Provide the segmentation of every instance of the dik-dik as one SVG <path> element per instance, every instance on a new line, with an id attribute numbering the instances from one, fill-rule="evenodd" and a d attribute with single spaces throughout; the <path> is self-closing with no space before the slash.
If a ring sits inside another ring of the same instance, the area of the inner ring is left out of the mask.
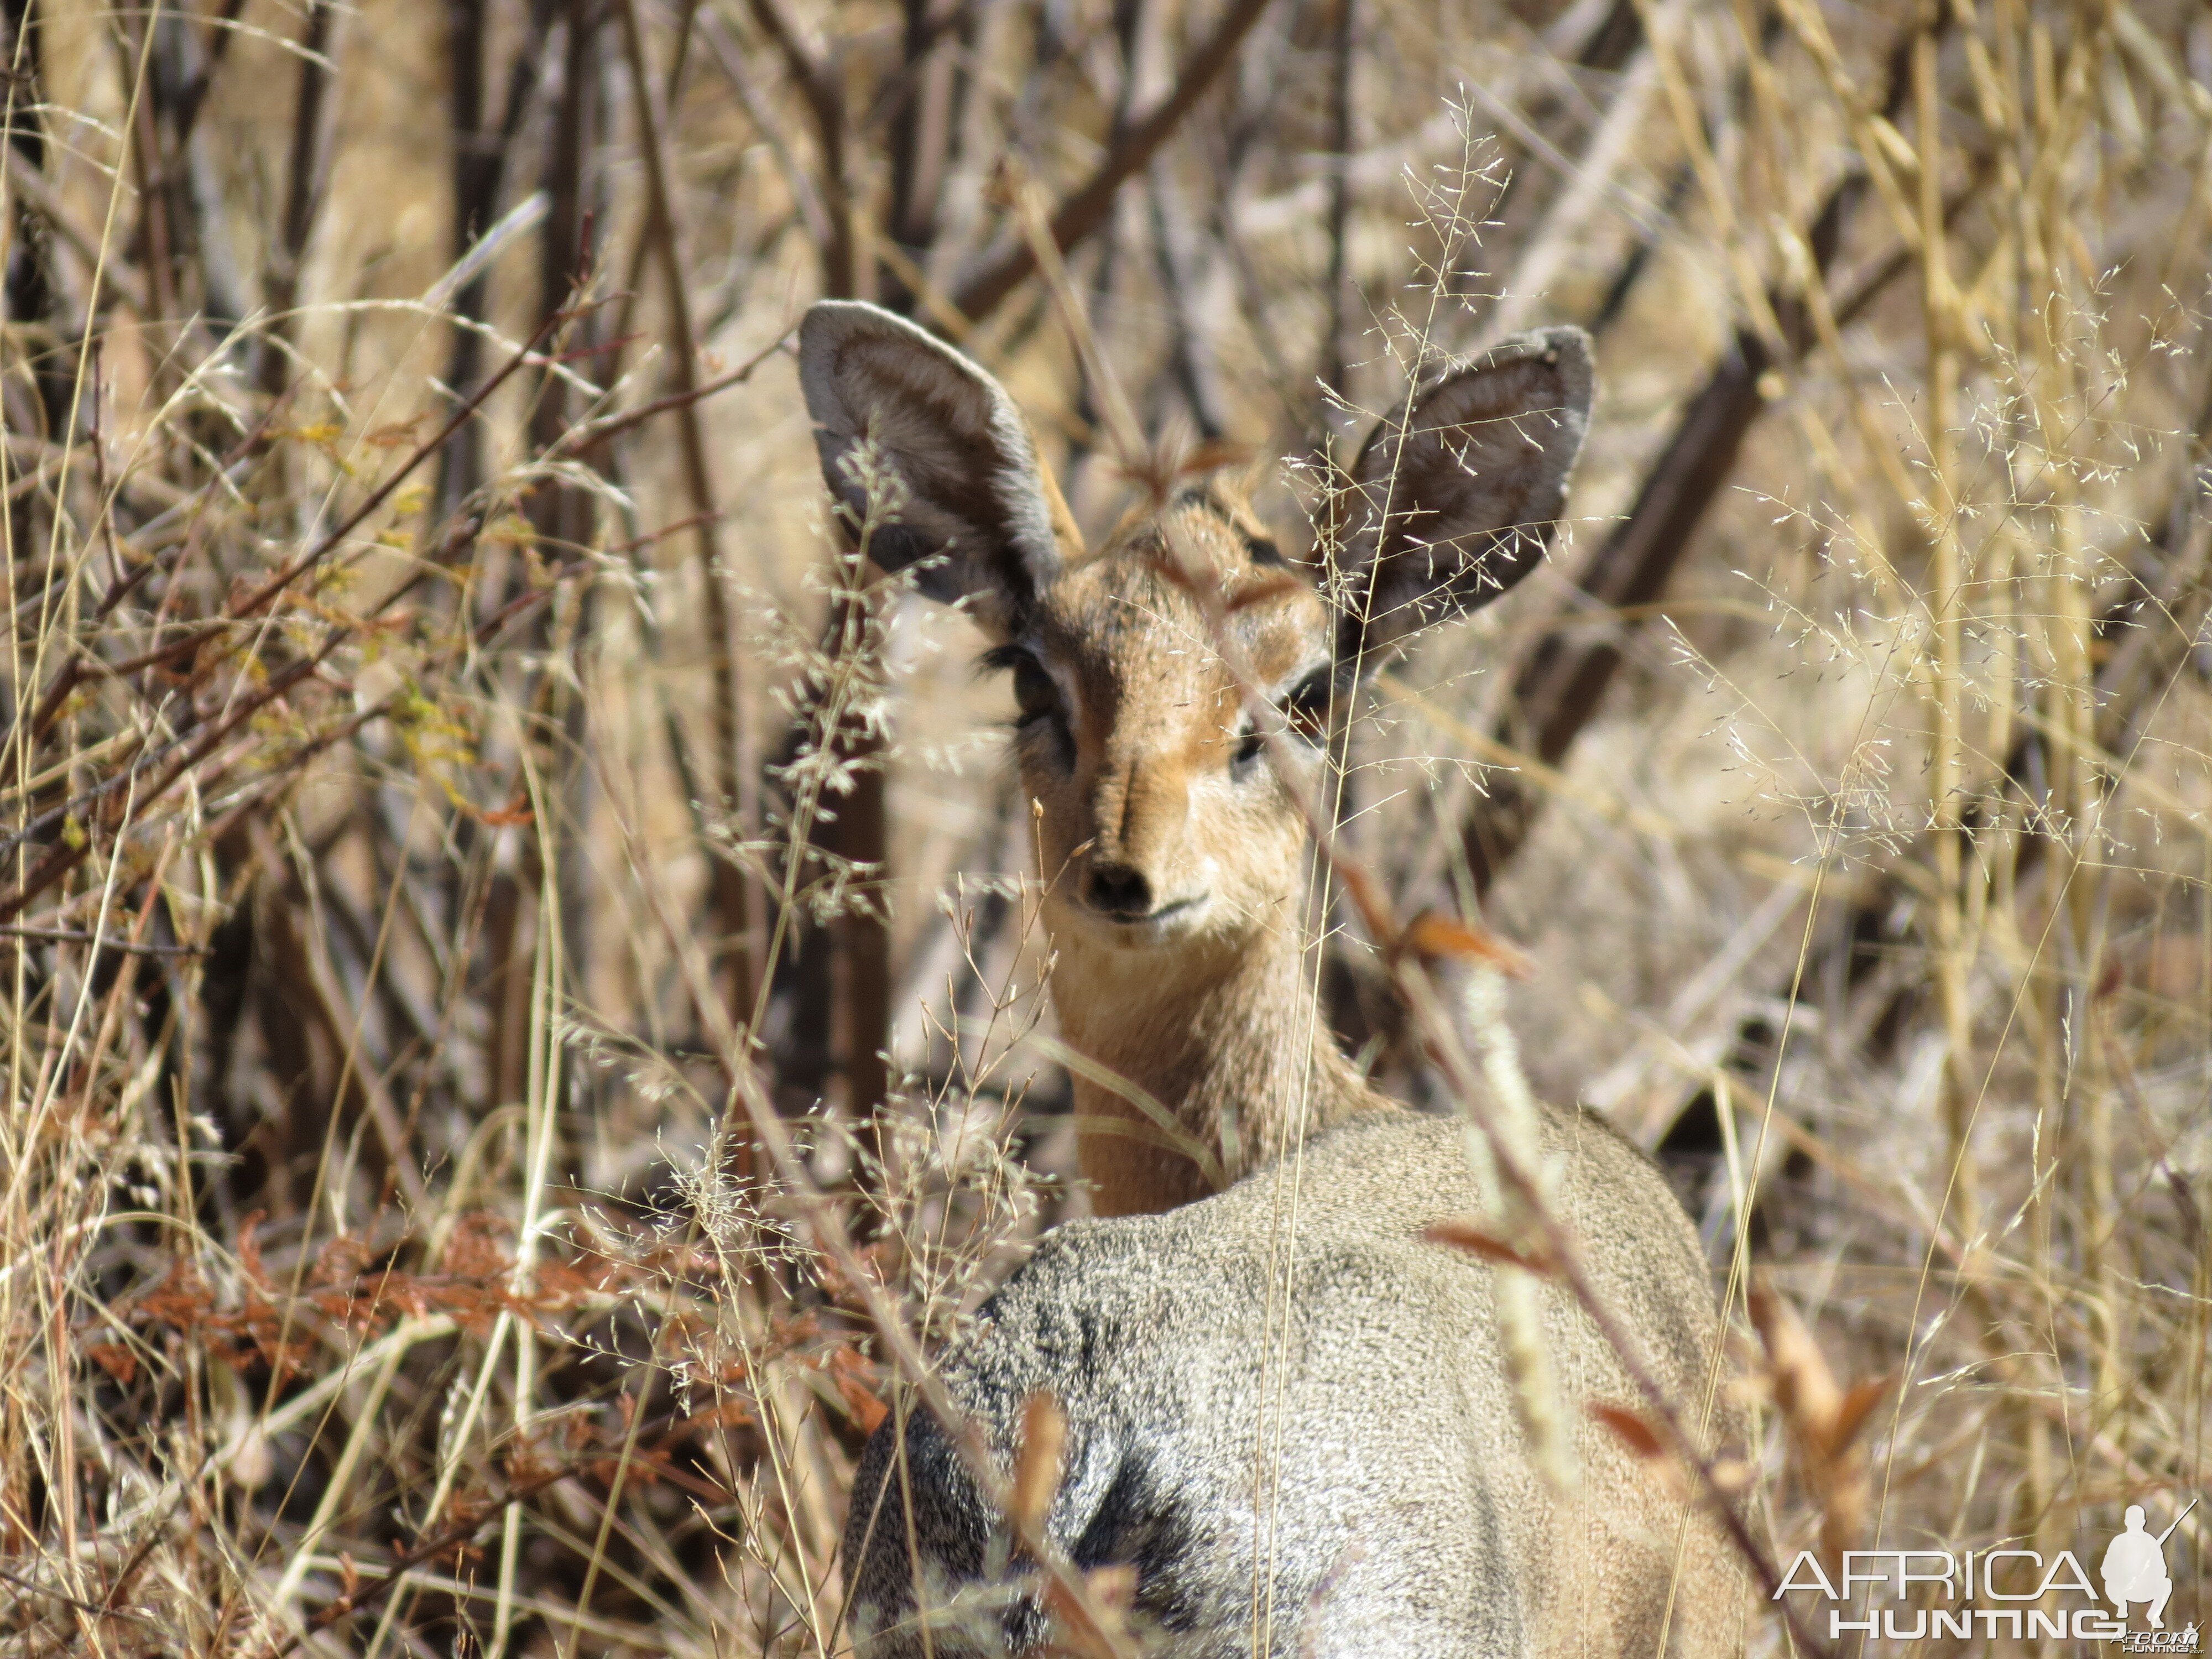
<path id="1" fill-rule="evenodd" d="M 1048 1391 L 1066 1419 L 1066 1470 L 1046 1530 L 1079 1567 L 1133 1566 L 1137 1624 L 1174 1656 L 1392 1656 L 1722 1654 L 1741 1647 L 1741 1580 L 1712 1522 L 1583 1413 L 1586 1402 L 1636 1397 L 1620 1360 L 1564 1292 L 1548 1291 L 1543 1320 L 1582 1469 L 1577 1486 L 1556 1493 L 1534 1472 L 1497 1343 L 1489 1267 L 1423 1241 L 1431 1224 L 1481 1208 L 1458 1126 L 1401 1110 L 1367 1086 L 1316 1022 L 1300 968 L 1306 824 L 1237 676 L 1266 694 L 1259 715 L 1317 758 L 1328 708 L 1425 624 L 1483 605 L 1536 565 L 1559 519 L 1593 394 L 1588 340 L 1568 328 L 1523 336 L 1436 375 L 1367 441 L 1351 477 L 1358 509 L 1334 605 L 1285 556 L 1246 503 L 1218 483 L 1193 485 L 1087 550 L 1009 397 L 992 377 L 921 330 L 865 303 L 819 303 L 801 326 L 800 375 L 830 489 L 876 562 L 967 611 L 995 642 L 988 661 L 1012 673 L 1024 791 L 1035 803 L 1064 1038 L 1121 1086 L 1078 1079 L 1081 1164 L 1103 1218 L 1061 1226 L 992 1300 L 946 1366 L 951 1393 L 1010 1462 L 1026 1399 Z M 984 1581 L 1011 1571 L 1002 1528 L 937 1424 L 921 1413 L 872 1439 L 857 1476 L 845 1550 L 856 1640 L 870 1657 L 1024 1652 L 1050 1635 L 1035 1598 Z M 1559 1213 L 1579 1235 L 1597 1291 L 1632 1333 L 1646 1370 L 1697 1415 L 1718 1336 L 1709 1279 L 1689 1224 L 1655 1169 L 1592 1115 L 1550 1112 L 1540 1131 Z"/>

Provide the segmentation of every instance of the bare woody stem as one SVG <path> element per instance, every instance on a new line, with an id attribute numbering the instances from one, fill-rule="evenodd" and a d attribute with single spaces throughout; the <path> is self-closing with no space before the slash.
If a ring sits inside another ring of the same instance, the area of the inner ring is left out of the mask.
<path id="1" fill-rule="evenodd" d="M 662 271 L 671 339 L 670 374 L 684 485 L 695 518 L 694 537 L 714 688 L 712 718 L 714 751 L 709 775 L 740 842 L 750 837 L 756 820 L 753 780 L 757 769 L 744 710 L 720 548 L 719 519 L 697 403 L 700 393 L 696 346 L 675 222 L 665 139 L 666 121 L 656 80 L 650 71 L 635 0 L 622 0 L 618 9 L 631 88 L 636 107 L 648 194 L 646 233 Z M 715 895 L 722 932 L 726 1004 L 733 1009 L 750 1009 L 763 967 L 757 933 L 761 908 L 753 878 L 727 852 L 713 860 Z"/>
<path id="2" fill-rule="evenodd" d="M 433 437 L 419 446 L 339 524 L 264 584 L 226 606 L 223 619 L 233 623 L 260 615 L 301 577 L 325 562 L 379 508 L 419 466 L 439 452 L 504 382 L 537 356 L 536 348 L 562 319 L 557 316 L 547 319 L 533 338 L 510 356 L 507 362 L 462 404 Z M 313 674 L 355 630 L 341 625 L 313 653 L 287 665 L 195 740 L 171 746 L 177 757 L 137 798 L 141 810 L 157 799 L 250 717 Z M 91 850 L 89 835 L 76 847 L 60 840 L 27 872 L 14 891 L 0 896 L 0 921 L 11 921 L 33 898 L 75 868 Z M 130 762 L 86 793 L 47 812 L 16 836 L 17 845 L 44 827 L 61 823 L 70 811 L 101 799 L 111 801 L 155 761 L 142 748 Z"/>
<path id="3" fill-rule="evenodd" d="M 1064 253 L 1103 224 L 1121 184 L 1142 170 L 1232 61 L 1239 46 L 1266 10 L 1270 0 L 1237 0 L 1194 54 L 1165 100 L 1128 128 L 1084 184 L 1078 187 L 1050 217 L 1052 241 Z M 1015 244 L 957 289 L 952 302 L 970 320 L 980 320 L 1003 302 L 1036 268 L 1036 253 L 1028 238 L 1018 238 Z"/>

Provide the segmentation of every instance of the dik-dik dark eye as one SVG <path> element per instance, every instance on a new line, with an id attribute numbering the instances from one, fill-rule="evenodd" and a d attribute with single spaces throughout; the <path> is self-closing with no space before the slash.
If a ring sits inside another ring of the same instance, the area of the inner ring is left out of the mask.
<path id="1" fill-rule="evenodd" d="M 983 657 L 984 668 L 1009 670 L 1017 705 L 1017 728 L 1025 732 L 1044 722 L 1065 744 L 1069 737 L 1066 712 L 1057 683 L 1034 654 L 1018 645 L 995 648 Z"/>
<path id="2" fill-rule="evenodd" d="M 1012 663 L 1013 690 L 1021 721 L 1025 724 L 1036 719 L 1059 714 L 1061 711 L 1058 688 L 1049 674 L 1035 658 L 1023 652 Z"/>
<path id="3" fill-rule="evenodd" d="M 1284 731 L 1318 745 L 1326 739 L 1333 682 L 1330 670 L 1325 666 L 1313 671 L 1281 698 L 1280 708 Z M 1267 749 L 1264 730 L 1247 719 L 1238 731 L 1231 760 L 1232 772 L 1241 777 L 1254 773 Z"/>
<path id="4" fill-rule="evenodd" d="M 1331 672 L 1326 667 L 1315 670 L 1296 685 L 1284 700 L 1285 714 L 1289 728 L 1310 742 L 1320 743 L 1326 738 L 1333 686 Z"/>

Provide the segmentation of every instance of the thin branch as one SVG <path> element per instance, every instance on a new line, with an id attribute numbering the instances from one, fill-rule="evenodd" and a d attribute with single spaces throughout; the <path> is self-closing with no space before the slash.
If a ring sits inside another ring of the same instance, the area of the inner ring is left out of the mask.
<path id="1" fill-rule="evenodd" d="M 694 517 L 694 536 L 714 692 L 711 726 L 715 747 L 710 776 L 741 840 L 749 838 L 757 817 L 753 779 L 757 769 L 743 705 L 718 530 L 720 521 L 698 409 L 697 349 L 676 226 L 665 138 L 667 117 L 648 64 L 636 0 L 621 0 L 618 9 L 648 189 L 646 233 L 656 252 L 665 285 L 664 299 L 672 337 L 669 362 L 684 479 Z M 750 1010 L 763 967 L 757 920 L 763 912 L 752 875 L 735 860 L 712 860 L 730 1007 Z"/>
<path id="2" fill-rule="evenodd" d="M 1054 243 L 1064 255 L 1103 224 L 1121 185 L 1146 167 L 1233 60 L 1239 46 L 1266 11 L 1270 0 L 1237 0 L 1186 64 L 1180 79 L 1164 100 L 1120 137 L 1091 176 L 1049 217 Z M 962 315 L 978 322 L 997 308 L 1036 269 L 1036 256 L 1026 237 L 1017 235 L 1012 243 L 955 290 L 951 301 Z"/>
<path id="3" fill-rule="evenodd" d="M 137 943 L 112 936 L 94 934 L 79 930 L 45 928 L 9 924 L 0 926 L 0 937 L 39 942 L 96 945 L 102 953 L 130 954 L 153 957 L 202 957 L 210 954 L 206 946 L 192 945 L 152 945 Z"/>

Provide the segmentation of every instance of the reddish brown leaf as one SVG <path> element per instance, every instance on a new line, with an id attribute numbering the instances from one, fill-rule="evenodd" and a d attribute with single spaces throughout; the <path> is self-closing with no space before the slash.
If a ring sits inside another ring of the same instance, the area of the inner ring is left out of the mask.
<path id="1" fill-rule="evenodd" d="M 135 1379 L 138 1366 L 137 1356 L 125 1344 L 114 1341 L 103 1341 L 86 1346 L 82 1351 L 84 1357 L 96 1364 L 118 1384 L 128 1385 Z"/>
<path id="2" fill-rule="evenodd" d="M 265 1291 L 274 1289 L 273 1282 L 265 1267 L 258 1238 L 258 1229 L 266 1212 L 257 1209 L 250 1213 L 239 1224 L 238 1255 L 242 1273 L 250 1282 Z"/>
<path id="3" fill-rule="evenodd" d="M 716 1405 L 686 1419 L 684 1426 L 688 1430 L 712 1428 L 739 1428 L 755 1426 L 758 1421 L 757 1414 L 744 1401 L 734 1396 L 724 1398 Z"/>
<path id="4" fill-rule="evenodd" d="M 1886 1396 L 1897 1379 L 1895 1372 L 1857 1383 L 1845 1392 L 1828 1433 L 1828 1447 L 1831 1455 L 1840 1454 L 1856 1440 L 1874 1407 Z"/>
<path id="5" fill-rule="evenodd" d="M 214 1310 L 213 1297 L 196 1268 L 189 1261 L 178 1261 L 158 1285 L 136 1300 L 131 1310 L 135 1319 L 186 1330 L 206 1321 Z"/>
<path id="6" fill-rule="evenodd" d="M 1392 909 L 1388 898 L 1379 884 L 1357 864 L 1346 863 L 1337 871 L 1337 878 L 1360 915 L 1362 925 L 1378 939 L 1389 937 L 1393 923 Z"/>
<path id="7" fill-rule="evenodd" d="M 1010 1505 L 1012 1517 L 1021 1531 L 1032 1532 L 1041 1529 L 1062 1478 L 1066 1423 L 1063 1416 L 1049 1393 L 1040 1391 L 1031 1395 L 1024 1405 L 1020 1445 Z"/>
<path id="8" fill-rule="evenodd" d="M 540 1312 L 567 1311 L 580 1306 L 599 1286 L 599 1276 L 581 1270 L 574 1263 L 556 1261 L 539 1264 L 532 1277 L 532 1306 Z"/>
<path id="9" fill-rule="evenodd" d="M 374 428 L 366 434 L 366 442 L 378 447 L 412 447 L 421 442 L 422 435 L 418 429 L 428 415 L 419 414 L 404 422 L 385 423 Z"/>
<path id="10" fill-rule="evenodd" d="M 1421 1235 L 1425 1243 L 1455 1249 L 1496 1264 L 1514 1267 L 1540 1276 L 1552 1276 L 1555 1266 L 1543 1257 L 1519 1249 L 1468 1220 L 1449 1219 L 1432 1224 Z"/>
<path id="11" fill-rule="evenodd" d="M 1527 978 L 1533 970 L 1528 958 L 1520 950 L 1492 934 L 1442 912 L 1427 911 L 1416 917 L 1407 927 L 1401 940 L 1401 947 L 1425 961 L 1481 961 L 1516 978 Z"/>
<path id="12" fill-rule="evenodd" d="M 388 1271 L 379 1278 L 376 1293 L 379 1301 L 400 1312 L 418 1317 L 427 1313 L 430 1304 L 429 1297 L 421 1282 L 414 1275 Z"/>
<path id="13" fill-rule="evenodd" d="M 479 1212 L 460 1217 L 447 1245 L 441 1265 L 446 1273 L 458 1277 L 483 1279 L 505 1274 L 512 1267 L 512 1260 L 496 1239 L 511 1229 L 504 1218 Z"/>
<path id="14" fill-rule="evenodd" d="M 464 800 L 456 802 L 468 816 L 487 826 L 495 828 L 527 825 L 534 822 L 534 811 L 527 803 L 519 799 L 503 809 L 480 809 Z"/>
<path id="15" fill-rule="evenodd" d="M 1590 1401 L 1585 1407 L 1590 1416 L 1607 1429 L 1639 1458 L 1653 1461 L 1666 1455 L 1666 1448 L 1659 1435 L 1642 1415 L 1629 1408 L 1601 1401 Z"/>
<path id="16" fill-rule="evenodd" d="M 848 1418 L 865 1435 L 872 1435 L 890 1414 L 888 1406 L 862 1383 L 849 1376 L 837 1375 L 832 1379 L 844 1405 Z"/>
<path id="17" fill-rule="evenodd" d="M 1243 465 L 1252 460 L 1254 453 L 1250 447 L 1222 439 L 1207 439 L 1196 443 L 1181 456 L 1176 469 L 1178 476 L 1188 476 Z"/>
<path id="18" fill-rule="evenodd" d="M 872 1434 L 889 1414 L 889 1407 L 871 1384 L 870 1375 L 873 1369 L 853 1347 L 841 1346 L 830 1352 L 827 1369 L 846 1408 L 848 1417 L 865 1433 Z"/>
<path id="19" fill-rule="evenodd" d="M 310 1282 L 317 1285 L 335 1286 L 350 1285 L 360 1276 L 374 1254 L 365 1240 L 343 1236 L 331 1239 L 318 1253 L 310 1277 Z"/>

